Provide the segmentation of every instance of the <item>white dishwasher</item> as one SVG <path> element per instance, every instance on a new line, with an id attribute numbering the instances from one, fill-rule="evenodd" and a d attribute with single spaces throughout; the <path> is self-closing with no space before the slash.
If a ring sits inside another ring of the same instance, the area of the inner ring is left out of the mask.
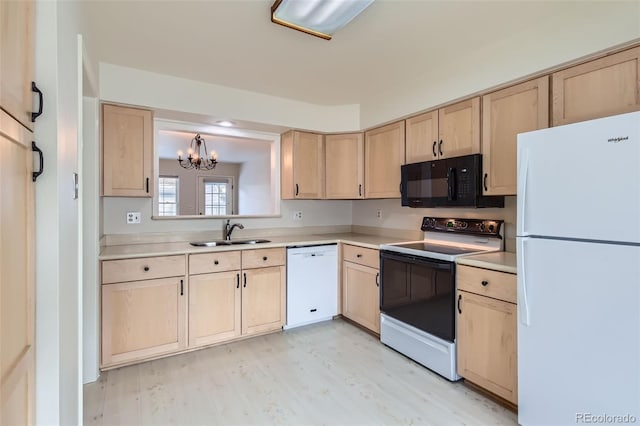
<path id="1" fill-rule="evenodd" d="M 287 321 L 284 328 L 287 329 L 330 319 L 337 314 L 338 300 L 338 277 L 337 244 L 330 245 L 296 246 L 287 248 Z"/>

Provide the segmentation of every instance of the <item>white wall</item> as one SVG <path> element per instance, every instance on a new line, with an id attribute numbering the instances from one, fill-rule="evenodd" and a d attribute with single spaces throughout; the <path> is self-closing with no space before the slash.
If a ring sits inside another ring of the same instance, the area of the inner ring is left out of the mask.
<path id="1" fill-rule="evenodd" d="M 100 233 L 99 228 L 99 216 L 101 211 L 99 201 L 99 177 L 91 166 L 99 162 L 99 138 L 97 132 L 98 127 L 99 111 L 97 99 L 92 97 L 84 97 L 83 102 L 83 162 L 86 173 L 82 173 L 83 209 L 83 315 L 83 383 L 93 382 L 99 377 L 98 363 L 99 355 L 99 318 L 98 314 L 99 298 L 98 286 L 99 274 L 98 262 Z"/>
<path id="2" fill-rule="evenodd" d="M 406 81 L 402 87 L 394 87 L 392 91 L 373 93 L 361 102 L 361 128 L 367 128 L 405 116 L 517 79 L 608 48 L 640 38 L 640 1 L 571 2 L 557 2 L 562 9 L 557 15 L 533 27 L 524 26 L 519 33 L 506 34 L 500 42 L 478 50 L 474 54 L 462 56 L 451 55 L 451 60 L 435 64 L 419 78 Z M 445 35 L 442 43 L 446 43 Z"/>
<path id="3" fill-rule="evenodd" d="M 319 131 L 352 131 L 360 127 L 359 105 L 325 106 L 317 105 L 216 85 L 104 63 L 100 63 L 100 98 L 105 101 L 118 102 L 146 107 L 206 115 L 214 118 L 239 120 Z"/>
<path id="4" fill-rule="evenodd" d="M 44 113 L 36 122 L 35 137 L 43 149 L 45 157 L 45 170 L 36 187 L 36 424 L 77 424 L 81 422 L 82 402 L 80 371 L 81 358 L 80 353 L 79 317 L 81 310 L 79 298 L 78 263 L 78 202 L 73 200 L 72 173 L 77 170 L 78 92 L 78 74 L 77 37 L 79 27 L 76 11 L 77 4 L 69 2 L 37 1 L 36 6 L 36 37 L 35 79 L 44 93 L 45 105 Z"/>
<path id="5" fill-rule="evenodd" d="M 151 220 L 152 203 L 150 199 L 136 198 L 104 197 L 104 234 L 158 233 L 188 231 L 220 231 L 221 236 L 225 219 L 203 218 L 182 220 Z M 297 200 L 290 200 L 281 202 L 281 217 L 263 218 L 240 218 L 232 221 L 242 223 L 246 229 L 234 231 L 234 235 L 247 234 L 256 229 L 285 228 L 291 228 L 307 226 L 319 226 L 350 225 L 352 217 L 351 201 Z M 141 224 L 126 225 L 125 212 L 134 210 L 142 213 Z M 293 211 L 303 211 L 303 221 L 293 221 Z"/>
<path id="6" fill-rule="evenodd" d="M 353 202 L 352 217 L 352 225 L 361 226 L 407 230 L 419 230 L 424 216 L 438 217 L 467 218 L 495 219 L 505 220 L 506 250 L 515 252 L 516 216 L 516 197 L 511 197 L 505 197 L 505 208 L 416 208 L 402 207 L 400 199 L 368 200 L 358 200 Z M 377 209 L 382 210 L 382 219 L 377 218 Z"/>
<path id="7" fill-rule="evenodd" d="M 249 160 L 241 164 L 239 171 L 239 179 L 237 184 L 238 194 L 238 213 L 243 215 L 260 214 L 266 212 L 274 211 L 271 193 L 270 159 L 271 153 L 266 151 L 262 156 L 254 156 Z"/>

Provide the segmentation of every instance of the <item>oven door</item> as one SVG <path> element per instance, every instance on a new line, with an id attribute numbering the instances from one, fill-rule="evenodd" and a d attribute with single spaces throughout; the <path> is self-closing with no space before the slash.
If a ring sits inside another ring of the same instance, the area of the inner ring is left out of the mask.
<path id="1" fill-rule="evenodd" d="M 381 264 L 380 307 L 382 313 L 447 341 L 454 342 L 455 336 L 455 263 L 386 251 L 380 251 Z"/>

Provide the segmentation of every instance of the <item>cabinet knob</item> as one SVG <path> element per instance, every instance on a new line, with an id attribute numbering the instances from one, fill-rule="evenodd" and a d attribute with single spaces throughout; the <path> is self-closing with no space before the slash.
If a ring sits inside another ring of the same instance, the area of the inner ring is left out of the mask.
<path id="1" fill-rule="evenodd" d="M 263 256 L 262 260 L 265 261 L 267 261 L 268 257 L 267 256 Z"/>
<path id="2" fill-rule="evenodd" d="M 356 256 L 357 258 L 361 258 L 362 256 L 362 254 L 357 254 Z"/>
<path id="3" fill-rule="evenodd" d="M 144 266 L 144 268 L 143 268 L 145 272 L 148 272 L 150 270 L 149 266 Z"/>
<path id="4" fill-rule="evenodd" d="M 486 286 L 490 283 L 488 281 L 484 280 L 481 282 L 482 286 Z"/>
<path id="5" fill-rule="evenodd" d="M 219 261 L 218 260 L 214 260 L 214 264 L 217 265 L 219 264 Z"/>

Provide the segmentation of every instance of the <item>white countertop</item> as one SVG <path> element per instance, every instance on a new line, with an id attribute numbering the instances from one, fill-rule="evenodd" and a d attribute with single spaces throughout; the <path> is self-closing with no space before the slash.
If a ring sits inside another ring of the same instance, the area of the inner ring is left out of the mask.
<path id="1" fill-rule="evenodd" d="M 205 247 L 195 247 L 186 242 L 117 245 L 103 247 L 99 256 L 99 260 L 106 260 L 130 258 L 153 256 L 174 255 L 193 253 L 199 253 L 225 251 L 245 250 L 265 248 L 284 247 L 296 245 L 308 245 L 338 243 L 346 243 L 374 249 L 378 249 L 379 245 L 402 241 L 402 239 L 397 238 L 351 233 L 341 233 L 339 234 L 314 234 L 277 237 L 264 237 L 272 242 L 267 243 L 225 246 Z"/>
<path id="2" fill-rule="evenodd" d="M 476 255 L 463 256 L 456 259 L 457 264 L 465 265 L 505 272 L 513 274 L 517 274 L 516 255 L 515 253 L 507 252 L 493 252 L 489 253 Z"/>

